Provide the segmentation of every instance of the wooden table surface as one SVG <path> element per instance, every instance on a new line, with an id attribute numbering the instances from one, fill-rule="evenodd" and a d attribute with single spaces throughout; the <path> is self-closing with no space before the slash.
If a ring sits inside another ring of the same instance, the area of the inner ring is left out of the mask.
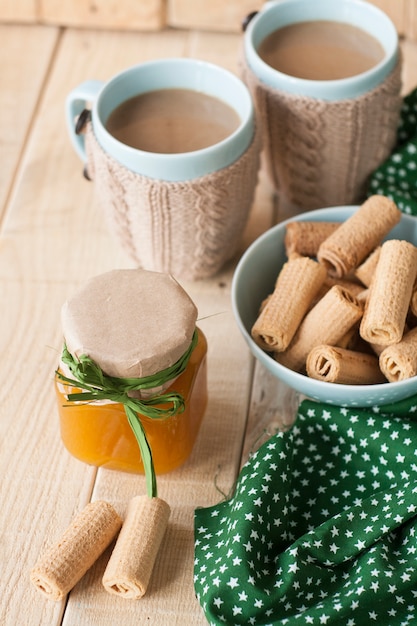
<path id="1" fill-rule="evenodd" d="M 238 257 L 255 238 L 283 217 L 262 169 L 253 209 L 238 255 L 212 280 L 182 283 L 199 308 L 200 325 L 208 339 L 209 404 L 193 454 L 183 468 L 159 478 L 159 493 L 172 507 L 171 517 L 146 596 L 138 601 L 122 600 L 106 593 L 100 582 L 109 553 L 103 555 L 63 602 L 51 602 L 30 586 L 29 572 L 41 552 L 63 532 L 73 517 L 91 500 L 106 499 L 123 517 L 129 498 L 145 492 L 144 478 L 88 466 L 70 456 L 61 443 L 53 387 L 53 377 L 62 343 L 59 308 L 84 280 L 111 269 L 133 267 L 107 231 L 95 199 L 93 186 L 82 177 L 82 165 L 71 146 L 65 129 L 64 104 L 68 91 L 88 78 L 106 79 L 125 67 L 154 58 L 180 56 L 204 58 L 236 72 L 241 35 L 172 30 L 155 33 L 112 32 L 54 28 L 45 26 L 0 25 L 0 36 L 3 61 L 0 72 L 0 429 L 0 625 L 5 626 L 128 626 L 142 624 L 167 626 L 207 624 L 195 597 L 193 585 L 193 509 L 214 504 L 231 492 L 238 473 L 250 450 L 293 417 L 294 405 L 292 393 L 275 383 L 252 359 L 233 318 L 230 300 L 231 279 Z M 417 45 L 404 41 L 404 94 L 417 85 Z"/>

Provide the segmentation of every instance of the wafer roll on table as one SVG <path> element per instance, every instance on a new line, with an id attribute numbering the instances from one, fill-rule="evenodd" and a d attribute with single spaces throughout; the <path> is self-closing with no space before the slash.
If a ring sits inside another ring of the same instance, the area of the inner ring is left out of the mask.
<path id="1" fill-rule="evenodd" d="M 140 599 L 146 592 L 156 557 L 167 526 L 170 514 L 170 507 L 162 498 L 146 496 L 135 496 L 129 503 L 126 518 L 103 576 L 102 582 L 105 589 L 110 593 L 128 599 Z"/>
<path id="2" fill-rule="evenodd" d="M 417 271 L 417 248 L 412 244 L 406 241 L 393 239 L 385 242 L 382 246 L 379 260 L 374 274 L 360 327 L 360 333 L 363 339 L 371 344 L 377 344 L 385 346 L 399 342 L 404 332 L 405 324 Z"/>
<path id="3" fill-rule="evenodd" d="M 283 365 L 296 371 L 300 371 L 305 368 L 306 360 L 309 353 L 315 346 L 322 344 L 336 345 L 339 340 L 361 319 L 363 312 L 363 307 L 355 297 L 347 290 L 335 284 L 305 317 L 301 323 L 291 343 L 285 352 L 274 354 L 274 358 Z"/>
<path id="4" fill-rule="evenodd" d="M 394 382 L 407 379 L 417 375 L 417 328 L 414 328 L 404 335 L 401 341 L 387 347 L 380 353 L 379 362 L 381 370 L 390 382 Z"/>
<path id="5" fill-rule="evenodd" d="M 378 246 L 385 235 L 400 221 L 401 213 L 395 203 L 383 196 L 375 195 L 367 199 L 354 214 L 350 217 L 321 244 L 317 254 L 318 259 L 326 268 L 331 276 L 344 277 L 359 266 L 370 253 Z"/>
<path id="6" fill-rule="evenodd" d="M 74 519 L 57 543 L 42 555 L 30 573 L 30 580 L 37 590 L 51 600 L 60 600 L 71 590 L 109 545 L 120 529 L 122 521 L 118 514 L 109 503 L 102 501 L 97 501 L 88 504 Z"/>
<path id="7" fill-rule="evenodd" d="M 312 349 L 307 358 L 306 364 L 307 374 L 312 378 L 325 382 L 341 384 L 352 384 L 356 385 L 365 384 L 375 384 L 386 382 L 385 378 L 379 367 L 378 358 L 373 355 L 350 350 L 336 346 L 320 345 Z"/>
<path id="8" fill-rule="evenodd" d="M 288 258 L 295 253 L 299 254 L 303 256 L 316 257 L 319 248 L 322 242 L 340 226 L 340 222 L 327 222 L 305 221 L 304 220 L 289 222 L 286 226 L 286 232 L 284 242 L 286 253 Z"/>
<path id="9" fill-rule="evenodd" d="M 325 269 L 315 261 L 307 257 L 297 257 L 287 261 L 280 272 L 273 292 L 270 296 L 253 326 L 251 332 L 254 341 L 262 348 L 269 351 L 283 351 L 288 346 L 309 306 L 323 284 L 326 274 Z"/>

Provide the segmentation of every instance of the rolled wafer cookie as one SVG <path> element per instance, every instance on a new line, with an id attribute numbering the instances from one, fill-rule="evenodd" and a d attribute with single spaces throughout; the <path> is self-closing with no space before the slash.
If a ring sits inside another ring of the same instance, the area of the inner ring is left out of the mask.
<path id="1" fill-rule="evenodd" d="M 298 326 L 324 281 L 326 273 L 323 267 L 315 261 L 307 257 L 297 257 L 287 261 L 283 266 L 278 276 L 273 293 L 268 299 L 252 328 L 251 333 L 254 340 L 261 348 L 270 351 L 282 351 L 286 349 L 295 333 Z"/>
<path id="2" fill-rule="evenodd" d="M 369 288 L 365 289 L 356 295 L 357 299 L 365 306 L 366 301 L 369 295 Z"/>
<path id="3" fill-rule="evenodd" d="M 350 385 L 373 384 L 387 382 L 379 367 L 378 358 L 373 355 L 354 351 L 335 346 L 321 345 L 312 349 L 307 358 L 306 365 L 307 373 L 309 377 L 325 382 Z"/>
<path id="4" fill-rule="evenodd" d="M 313 308 L 321 299 L 334 285 L 338 285 L 351 293 L 356 297 L 359 298 L 363 292 L 364 288 L 361 284 L 349 280 L 343 279 L 334 278 L 327 276 L 322 286 L 317 294 L 311 303 L 309 309 Z"/>
<path id="5" fill-rule="evenodd" d="M 340 222 L 332 222 L 304 221 L 303 220 L 290 222 L 286 226 L 286 231 L 284 241 L 287 257 L 289 258 L 292 254 L 297 253 L 304 256 L 315 257 L 322 242 L 340 226 Z"/>
<path id="6" fill-rule="evenodd" d="M 134 497 L 129 503 L 126 518 L 103 576 L 102 582 L 105 589 L 110 593 L 128 599 L 140 599 L 146 592 L 156 557 L 167 526 L 170 513 L 170 506 L 163 500 L 156 497 L 151 498 L 146 495 Z"/>
<path id="7" fill-rule="evenodd" d="M 360 339 L 359 332 L 359 325 L 360 324 L 356 323 L 338 340 L 337 345 L 338 347 L 343 348 L 350 350 L 355 349 Z"/>
<path id="8" fill-rule="evenodd" d="M 364 286 L 360 283 L 353 280 L 350 280 L 346 278 L 334 278 L 327 276 L 325 281 L 325 285 L 329 288 L 335 285 L 339 285 L 344 288 L 350 291 L 353 295 L 357 296 L 364 290 Z"/>
<path id="9" fill-rule="evenodd" d="M 360 327 L 360 334 L 364 340 L 372 344 L 378 344 L 384 346 L 390 345 L 400 341 L 404 332 L 405 324 L 417 271 L 417 248 L 412 244 L 404 240 L 392 240 L 387 241 L 382 245 L 379 261 L 375 270 Z"/>
<path id="10" fill-rule="evenodd" d="M 52 600 L 60 600 L 71 590 L 109 545 L 119 530 L 122 524 L 122 520 L 112 506 L 104 501 L 97 501 L 88 504 L 73 520 L 58 542 L 42 555 L 30 572 L 30 579 L 35 588 L 48 598 Z"/>
<path id="11" fill-rule="evenodd" d="M 386 349 L 387 347 L 388 346 L 372 343 L 368 343 L 367 341 L 366 345 L 368 345 L 375 354 L 379 357 L 382 351 Z M 406 323 L 404 329 L 403 338 L 408 333 L 410 329 Z M 394 344 L 392 345 L 396 345 L 398 344 Z"/>
<path id="12" fill-rule="evenodd" d="M 381 250 L 381 246 L 378 246 L 375 250 L 371 252 L 369 256 L 365 259 L 363 263 L 357 267 L 355 271 L 355 275 L 361 282 L 364 286 L 369 287 L 371 283 L 372 277 L 379 260 Z"/>
<path id="13" fill-rule="evenodd" d="M 274 354 L 274 358 L 283 365 L 295 371 L 300 371 L 305 368 L 307 356 L 315 346 L 322 344 L 336 345 L 341 338 L 361 319 L 363 312 L 363 307 L 351 292 L 335 284 L 307 314 L 301 323 L 291 343 L 285 352 Z"/>
<path id="14" fill-rule="evenodd" d="M 400 342 L 387 347 L 380 353 L 379 362 L 381 370 L 390 382 L 394 382 L 407 379 L 417 375 L 417 328 L 414 328 L 404 335 Z"/>
<path id="15" fill-rule="evenodd" d="M 374 195 L 369 198 L 333 233 L 321 244 L 317 254 L 318 261 L 323 264 L 330 275 L 339 277 L 343 277 L 359 266 L 370 253 L 378 246 L 385 235 L 400 221 L 401 213 L 396 204 L 384 196 Z"/>

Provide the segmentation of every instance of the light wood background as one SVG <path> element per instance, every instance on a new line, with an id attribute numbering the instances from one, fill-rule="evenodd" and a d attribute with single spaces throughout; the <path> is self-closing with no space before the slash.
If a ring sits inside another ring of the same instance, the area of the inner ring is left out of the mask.
<path id="1" fill-rule="evenodd" d="M 292 420 L 295 398 L 259 368 L 255 366 L 234 321 L 230 303 L 230 286 L 236 261 L 251 241 L 284 216 L 277 209 L 274 194 L 262 169 L 249 223 L 236 258 L 214 279 L 183 284 L 200 309 L 201 325 L 208 338 L 209 406 L 192 456 L 183 468 L 160 478 L 160 495 L 172 505 L 172 516 L 146 597 L 135 603 L 107 595 L 100 583 L 108 552 L 101 558 L 69 595 L 68 602 L 51 603 L 31 588 L 28 575 L 40 552 L 56 539 L 90 499 L 106 498 L 123 516 L 129 497 L 145 491 L 143 478 L 89 467 L 71 457 L 61 444 L 52 383 L 62 339 L 59 317 L 62 304 L 86 278 L 113 268 L 132 266 L 108 234 L 90 184 L 82 176 L 82 165 L 70 146 L 64 123 L 64 102 L 68 91 L 87 78 L 106 79 L 126 66 L 153 58 L 168 56 L 196 56 L 237 71 L 237 57 L 241 39 L 239 32 L 218 32 L 196 28 L 153 28 L 139 34 L 125 29 L 103 29 L 105 14 L 125 20 L 129 8 L 144 20 L 143 5 L 156 25 L 165 14 L 157 2 L 93 2 L 97 28 L 73 28 L 86 20 L 80 8 L 87 3 L 19 0 L 0 3 L 4 23 L 0 24 L 2 63 L 0 73 L 0 557 L 0 622 L 1 626 L 135 626 L 142 624 L 161 626 L 189 626 L 206 624 L 193 590 L 193 509 L 214 504 L 231 491 L 246 454 L 274 431 Z M 404 93 L 417 85 L 417 46 L 409 38 L 404 41 Z M 176 0 L 168 6 L 171 19 L 183 24 L 184 9 L 200 4 Z M 212 16 L 228 3 L 237 12 L 237 2 L 206 3 Z"/>
<path id="2" fill-rule="evenodd" d="M 209 30 L 228 32 L 239 32 L 242 19 L 250 12 L 261 8 L 264 0 L 214 0 L 140 0 L 92 0 L 88 2 L 84 0 L 0 0 L 0 21 L 22 22 L 70 26 L 132 30 L 158 30 L 166 27 Z M 410 39 L 417 38 L 417 0 L 369 0 L 388 14 L 394 21 L 400 34 Z"/>

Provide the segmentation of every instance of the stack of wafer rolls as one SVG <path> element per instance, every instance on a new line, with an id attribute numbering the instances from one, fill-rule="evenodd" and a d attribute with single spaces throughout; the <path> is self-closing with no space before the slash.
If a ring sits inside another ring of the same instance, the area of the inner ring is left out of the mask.
<path id="1" fill-rule="evenodd" d="M 336 345 L 345 335 L 362 317 L 363 307 L 351 292 L 338 285 L 334 285 L 305 317 L 301 323 L 288 349 L 275 355 L 276 360 L 285 366 L 296 371 L 300 371 L 304 369 L 309 352 L 316 346 L 322 344 Z"/>
<path id="2" fill-rule="evenodd" d="M 400 380 L 417 375 L 413 351 L 417 352 L 417 331 L 412 330 L 417 326 L 417 247 L 407 241 L 389 238 L 390 231 L 400 220 L 402 214 L 391 200 L 382 196 L 372 196 L 343 223 L 326 222 L 321 230 L 316 221 L 296 221 L 288 223 L 285 241 L 286 250 L 289 260 L 278 275 L 273 292 L 264 301 L 258 317 L 252 328 L 252 335 L 255 341 L 277 361 L 286 367 L 324 381 L 345 384 L 372 384 Z M 295 278 L 297 269 L 307 284 L 313 266 L 316 283 L 308 290 L 299 276 Z M 301 298 L 297 285 L 303 289 L 309 295 Z M 325 271 L 325 275 L 319 273 L 317 265 Z"/>
<path id="3" fill-rule="evenodd" d="M 88 504 L 74 519 L 58 541 L 40 557 L 30 574 L 30 579 L 35 588 L 48 598 L 52 600 L 60 600 L 75 586 L 93 564 L 109 545 L 120 529 L 122 521 L 112 506 L 104 501 L 97 501 Z"/>

